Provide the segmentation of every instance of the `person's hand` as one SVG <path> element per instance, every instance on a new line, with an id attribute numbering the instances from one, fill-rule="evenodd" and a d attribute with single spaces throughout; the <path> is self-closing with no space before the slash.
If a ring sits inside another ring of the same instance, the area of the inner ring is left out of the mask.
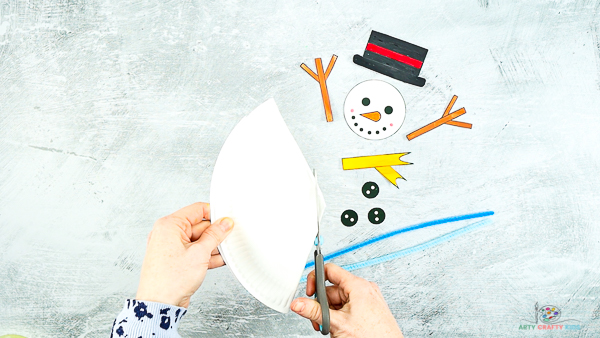
<path id="1" fill-rule="evenodd" d="M 364 279 L 355 276 L 336 265 L 329 263 L 325 265 L 325 278 L 334 285 L 325 287 L 330 309 L 330 329 L 331 337 L 337 338 L 348 337 L 404 337 L 396 321 L 388 307 L 377 285 Z M 316 300 L 307 298 L 297 298 L 291 305 L 291 309 L 299 315 L 312 321 L 313 327 L 317 332 L 322 321 L 320 304 Z M 315 292 L 315 274 L 314 269 L 307 277 L 307 285 L 306 292 L 307 296 L 313 296 Z"/>
<path id="2" fill-rule="evenodd" d="M 224 218 L 211 224 L 210 219 L 210 206 L 206 203 L 195 203 L 157 221 L 149 235 L 146 253 L 142 267 L 140 282 L 136 296 L 136 300 L 152 301 L 184 307 L 189 307 L 190 297 L 195 293 L 202 283 L 208 269 L 224 266 L 224 261 L 216 248 L 230 232 L 233 227 L 233 220 L 229 218 Z"/>

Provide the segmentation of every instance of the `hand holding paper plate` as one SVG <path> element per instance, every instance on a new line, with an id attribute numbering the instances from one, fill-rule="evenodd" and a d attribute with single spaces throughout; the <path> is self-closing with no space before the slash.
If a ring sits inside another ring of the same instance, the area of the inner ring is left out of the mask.
<path id="1" fill-rule="evenodd" d="M 225 217 L 231 217 L 235 223 L 234 229 L 219 247 L 221 255 L 238 280 L 253 296 L 266 305 L 282 313 L 288 312 L 307 259 L 311 251 L 317 231 L 317 219 L 321 219 L 325 206 L 321 191 L 315 188 L 315 181 L 309 166 L 288 129 L 272 98 L 258 107 L 238 123 L 224 143 L 214 168 L 210 190 L 211 218 L 215 220 Z"/>

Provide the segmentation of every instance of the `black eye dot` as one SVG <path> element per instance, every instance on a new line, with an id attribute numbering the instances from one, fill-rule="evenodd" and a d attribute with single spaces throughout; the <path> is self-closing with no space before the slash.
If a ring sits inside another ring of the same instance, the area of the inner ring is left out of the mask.
<path id="1" fill-rule="evenodd" d="M 390 106 L 386 106 L 384 110 L 386 114 L 391 114 L 393 112 L 393 108 Z"/>
<path id="2" fill-rule="evenodd" d="M 363 130 L 363 128 L 360 128 L 361 133 Z"/>
<path id="3" fill-rule="evenodd" d="M 386 127 L 383 127 L 383 131 L 386 131 Z"/>
<path id="4" fill-rule="evenodd" d="M 369 136 L 371 133 L 371 131 L 368 131 Z"/>
<path id="5" fill-rule="evenodd" d="M 362 103 L 364 106 L 368 106 L 370 103 L 370 99 L 368 98 L 364 98 L 362 99 Z"/>
<path id="6" fill-rule="evenodd" d="M 354 123 L 354 126 L 358 126 L 358 123 Z"/>
<path id="7" fill-rule="evenodd" d="M 355 116 L 352 116 L 352 119 L 355 119 Z"/>
<path id="8" fill-rule="evenodd" d="M 379 131 L 376 131 L 376 134 L 379 134 Z"/>

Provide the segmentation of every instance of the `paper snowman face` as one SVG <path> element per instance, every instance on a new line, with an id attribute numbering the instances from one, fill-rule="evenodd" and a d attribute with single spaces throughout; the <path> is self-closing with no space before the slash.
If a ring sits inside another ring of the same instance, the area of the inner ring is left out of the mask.
<path id="1" fill-rule="evenodd" d="M 348 93 L 344 105 L 344 113 L 345 119 L 348 125 L 355 133 L 364 138 L 372 140 L 377 140 L 384 139 L 391 136 L 398 131 L 405 119 L 405 103 L 403 98 L 399 91 L 391 85 L 383 81 L 377 80 L 369 80 L 358 84 Z"/>

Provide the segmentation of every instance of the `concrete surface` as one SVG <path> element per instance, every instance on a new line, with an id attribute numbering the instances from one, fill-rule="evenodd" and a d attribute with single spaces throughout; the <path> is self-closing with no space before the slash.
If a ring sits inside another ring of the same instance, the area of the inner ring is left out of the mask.
<path id="1" fill-rule="evenodd" d="M 33 337 L 107 337 L 113 320 L 127 297 L 134 297 L 148 233 L 156 219 L 195 201 L 208 201 L 212 167 L 228 133 L 243 116 L 272 96 L 309 162 L 317 171 L 328 206 L 322 228 L 325 253 L 389 230 L 437 218 L 485 210 L 495 210 L 494 224 L 426 251 L 355 272 L 378 283 L 407 337 L 494 337 L 498 336 L 593 337 L 600 331 L 600 231 L 597 210 L 600 200 L 600 21 L 598 0 L 501 2 L 497 0 L 425 1 L 230 1 L 0 0 L 0 335 L 10 333 Z M 183 337 L 317 337 L 309 323 L 292 313 L 281 315 L 260 304 L 242 288 L 226 267 L 210 272 L 179 329 Z M 398 133 L 382 141 L 366 141 L 349 130 L 341 113 L 345 96 L 355 84 L 368 79 L 386 80 L 400 90 L 407 104 L 406 120 Z M 354 65 L 352 55 L 362 54 L 372 28 L 429 49 L 421 74 L 428 82 L 421 89 Z M 340 158 L 407 151 L 412 166 L 395 167 L 407 180 L 396 189 L 374 170 L 342 171 Z M 468 223 L 462 223 L 411 232 L 334 260 L 339 264 L 357 262 L 426 241 Z M 318 84 L 298 66 L 304 62 L 314 69 L 314 58 L 321 57 L 327 62 L 333 53 L 340 56 L 328 81 L 335 121 L 326 124 Z M 468 113 L 458 120 L 474 124 L 472 131 L 445 125 L 409 142 L 406 134 L 440 117 L 452 95 L 459 95 L 455 108 L 465 107 Z M 580 325 L 580 330 L 519 330 L 532 319 L 535 303 L 559 307 L 567 324 Z M 364 217 L 350 229 L 340 224 L 340 214 L 351 207 Z M 366 221 L 366 212 L 377 205 L 387 212 L 385 223 L 375 226 Z M 360 190 L 365 181 L 377 181 L 382 192 L 374 201 L 363 197 Z"/>

